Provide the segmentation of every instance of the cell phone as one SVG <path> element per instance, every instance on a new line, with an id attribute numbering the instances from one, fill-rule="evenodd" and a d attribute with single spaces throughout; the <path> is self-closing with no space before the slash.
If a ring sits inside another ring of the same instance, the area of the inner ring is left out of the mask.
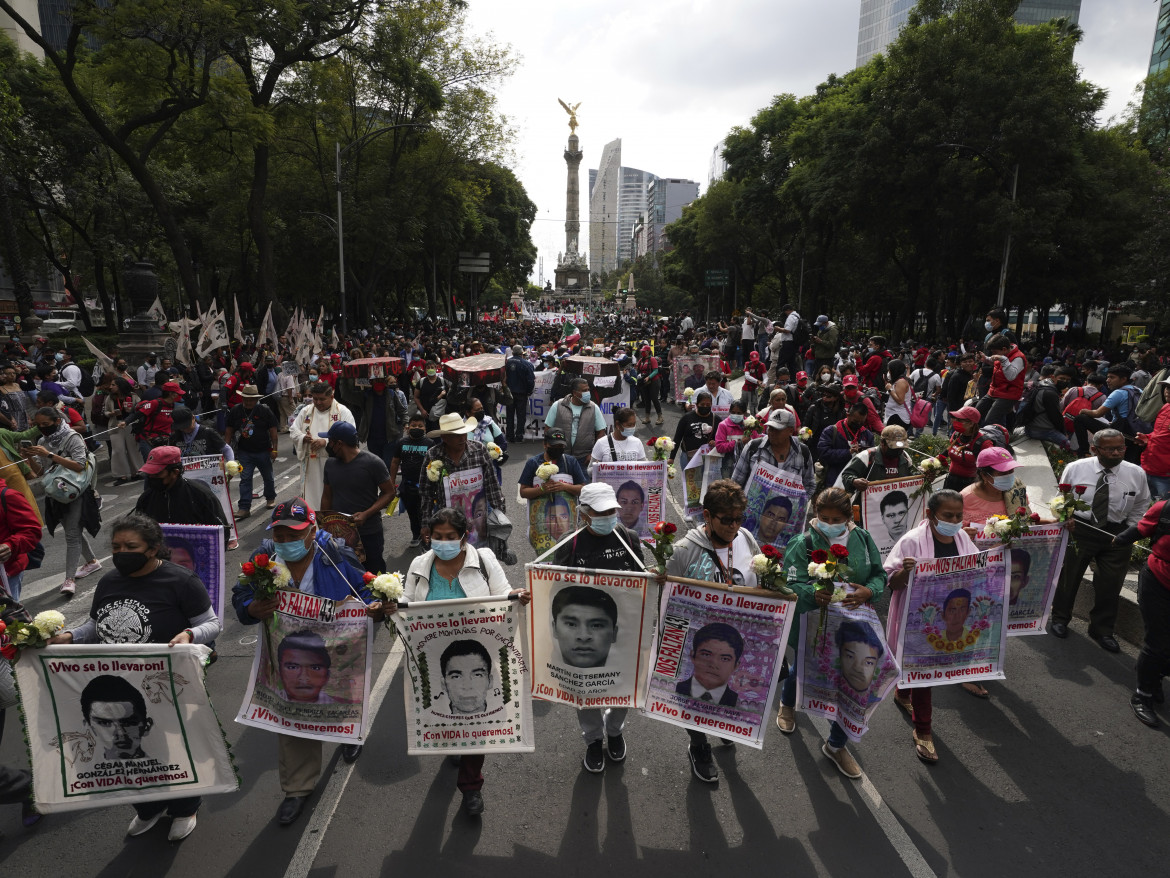
<path id="1" fill-rule="evenodd" d="M 31 440 L 23 439 L 20 442 L 20 448 L 29 448 L 33 446 Z"/>

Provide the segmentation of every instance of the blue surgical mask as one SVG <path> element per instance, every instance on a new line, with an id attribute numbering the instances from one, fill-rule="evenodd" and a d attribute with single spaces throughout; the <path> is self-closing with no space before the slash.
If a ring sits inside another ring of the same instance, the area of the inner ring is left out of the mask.
<path id="1" fill-rule="evenodd" d="M 985 331 L 989 332 L 992 331 L 993 326 L 990 321 L 985 321 L 984 325 Z"/>
<path id="2" fill-rule="evenodd" d="M 278 542 L 274 543 L 274 549 L 277 556 L 284 561 L 295 562 L 302 560 L 309 551 L 308 545 L 301 540 L 286 542 Z"/>
<path id="3" fill-rule="evenodd" d="M 947 522 L 935 520 L 934 525 L 935 529 L 940 536 L 953 537 L 962 529 L 962 522 Z"/>
<path id="4" fill-rule="evenodd" d="M 599 515 L 593 516 L 590 522 L 590 528 L 595 532 L 601 535 L 607 535 L 613 532 L 616 526 L 618 517 L 616 513 L 609 515 Z"/>
<path id="5" fill-rule="evenodd" d="M 586 391 L 581 394 L 581 400 L 583 404 L 589 403 L 591 398 L 591 393 L 588 391 Z"/>
<path id="6" fill-rule="evenodd" d="M 454 559 L 460 552 L 462 548 L 462 540 L 431 540 L 431 548 L 437 558 L 441 560 L 448 561 Z"/>
<path id="7" fill-rule="evenodd" d="M 730 414 L 729 417 L 730 421 L 735 424 L 742 424 L 744 417 L 742 414 Z"/>
<path id="8" fill-rule="evenodd" d="M 617 431 L 618 437 L 621 439 L 630 438 L 636 433 L 636 428 L 632 428 L 626 429 L 619 428 Z"/>
<path id="9" fill-rule="evenodd" d="M 64 355 L 60 353 L 56 353 L 58 354 L 55 354 L 55 361 L 59 362 L 63 361 L 64 357 Z"/>
<path id="10" fill-rule="evenodd" d="M 818 527 L 825 536 L 831 539 L 835 539 L 844 535 L 847 530 L 847 522 L 842 522 L 838 524 L 828 524 L 823 522 L 819 522 Z"/>
<path id="11" fill-rule="evenodd" d="M 995 488 L 1000 491 L 1006 491 L 1011 489 L 1015 482 L 1015 478 L 1014 473 L 994 477 L 992 483 Z"/>

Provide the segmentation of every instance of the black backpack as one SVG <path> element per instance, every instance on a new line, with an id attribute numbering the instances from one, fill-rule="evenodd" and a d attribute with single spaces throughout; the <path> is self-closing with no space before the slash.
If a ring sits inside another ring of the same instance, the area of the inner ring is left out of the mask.
<path id="1" fill-rule="evenodd" d="M 1139 433 L 1149 433 L 1153 431 L 1154 425 L 1138 416 L 1137 408 L 1142 392 L 1133 385 L 1126 385 L 1124 389 L 1128 397 L 1128 413 L 1123 422 L 1117 425 L 1123 427 L 1123 432 L 1130 431 L 1130 436 Z"/>
<path id="2" fill-rule="evenodd" d="M 807 346 L 811 338 L 811 328 L 806 320 L 798 315 L 798 321 L 793 331 L 793 342 L 798 349 L 802 349 Z"/>
<path id="3" fill-rule="evenodd" d="M 1015 426 L 1025 426 L 1032 422 L 1040 413 L 1036 405 L 1040 390 L 1040 382 L 1035 382 L 1025 390 L 1015 417 Z"/>
<path id="4" fill-rule="evenodd" d="M 921 398 L 927 398 L 927 390 L 930 383 L 930 379 L 937 373 L 931 372 L 927 375 L 924 368 L 918 370 L 919 376 L 913 384 L 913 390 Z"/>
<path id="5" fill-rule="evenodd" d="M 92 377 L 92 373 L 78 367 L 81 372 L 82 376 L 78 386 L 80 395 L 85 399 L 93 395 L 95 391 L 95 384 Z"/>

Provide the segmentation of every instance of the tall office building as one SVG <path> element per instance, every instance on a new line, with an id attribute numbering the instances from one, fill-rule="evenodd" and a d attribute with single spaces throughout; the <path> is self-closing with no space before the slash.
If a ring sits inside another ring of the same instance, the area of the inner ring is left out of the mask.
<path id="1" fill-rule="evenodd" d="M 659 178 L 655 175 L 635 168 L 621 167 L 621 183 L 618 199 L 617 234 L 618 245 L 617 264 L 620 265 L 634 258 L 632 239 L 632 233 L 635 222 L 647 212 L 647 195 L 649 186 Z"/>
<path id="2" fill-rule="evenodd" d="M 728 168 L 728 162 L 723 156 L 723 152 L 726 147 L 726 141 L 725 139 L 718 142 L 713 148 L 709 163 L 708 188 L 715 182 L 722 180 Z"/>
<path id="3" fill-rule="evenodd" d="M 894 40 L 918 0 L 861 0 L 856 66 L 862 66 Z M 1078 22 L 1081 0 L 1022 0 L 1016 12 L 1015 19 L 1020 24 L 1043 24 L 1055 18 L 1067 18 L 1074 24 Z"/>
<path id="4" fill-rule="evenodd" d="M 600 275 L 616 268 L 618 259 L 617 234 L 618 212 L 618 200 L 621 183 L 621 139 L 617 138 L 604 146 L 598 168 L 589 172 L 590 181 L 589 216 L 589 264 L 591 273 Z"/>
<path id="5" fill-rule="evenodd" d="M 1160 72 L 1170 65 L 1170 0 L 1161 0 L 1160 9 L 1155 31 L 1149 67 L 1149 75 Z"/>

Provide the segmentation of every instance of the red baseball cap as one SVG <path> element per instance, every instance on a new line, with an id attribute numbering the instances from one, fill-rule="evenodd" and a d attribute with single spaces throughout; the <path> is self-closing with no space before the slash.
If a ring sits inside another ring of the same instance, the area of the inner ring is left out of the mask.
<path id="1" fill-rule="evenodd" d="M 181 453 L 179 448 L 174 446 L 160 446 L 151 450 L 146 461 L 138 472 L 148 475 L 158 474 L 168 467 L 180 464 L 181 460 Z"/>
<path id="2" fill-rule="evenodd" d="M 843 376 L 842 383 L 843 387 L 858 386 L 858 376 L 851 374 Z"/>
<path id="3" fill-rule="evenodd" d="M 177 382 L 170 381 L 163 384 L 161 390 L 165 393 L 174 393 L 181 397 L 185 395 L 185 391 L 180 386 Z"/>
<path id="4" fill-rule="evenodd" d="M 302 497 L 295 497 L 277 505 L 273 510 L 271 524 L 266 528 L 270 530 L 280 526 L 288 527 L 294 530 L 302 530 L 316 522 L 315 512 Z"/>

